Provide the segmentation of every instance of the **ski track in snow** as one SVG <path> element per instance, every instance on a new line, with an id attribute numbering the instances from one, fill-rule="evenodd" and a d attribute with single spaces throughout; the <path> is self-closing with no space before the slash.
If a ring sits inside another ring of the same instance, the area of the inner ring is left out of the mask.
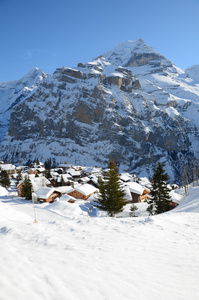
<path id="1" fill-rule="evenodd" d="M 58 300 L 67 299 L 77 300 L 102 299 L 107 300 L 118 299 L 138 299 L 143 300 L 166 299 L 185 300 L 190 299 L 194 300 L 199 299 L 198 277 L 199 273 L 199 217 L 198 213 L 172 212 L 152 217 L 124 218 L 98 218 L 82 217 L 71 219 L 45 209 L 45 205 L 35 205 L 36 216 L 39 222 L 34 224 L 34 213 L 32 204 L 11 196 L 0 198 L 0 264 L 1 268 L 0 277 L 0 300 L 17 299 L 23 300 L 48 299 Z"/>

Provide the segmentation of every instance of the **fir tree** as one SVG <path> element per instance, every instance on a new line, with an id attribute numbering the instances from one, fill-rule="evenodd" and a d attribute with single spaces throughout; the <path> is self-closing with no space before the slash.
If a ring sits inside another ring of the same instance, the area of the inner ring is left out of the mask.
<path id="1" fill-rule="evenodd" d="M 159 214 L 168 211 L 172 209 L 171 200 L 170 201 L 171 198 L 169 194 L 170 190 L 167 185 L 168 185 L 169 181 L 169 177 L 168 175 L 163 168 L 162 164 L 159 162 L 157 167 L 154 172 L 152 179 L 152 188 L 150 193 L 151 197 L 150 198 L 147 202 L 149 205 L 147 209 L 148 212 L 152 215 Z"/>
<path id="2" fill-rule="evenodd" d="M 130 208 L 130 215 L 129 213 L 130 217 L 137 217 L 135 215 L 135 211 L 138 209 L 136 205 L 135 206 L 134 202 Z"/>
<path id="3" fill-rule="evenodd" d="M 20 169 L 19 168 L 17 177 L 18 181 L 22 180 L 22 173 Z"/>
<path id="4" fill-rule="evenodd" d="M 48 179 L 48 178 L 52 178 L 51 174 L 50 169 L 46 169 L 44 172 L 44 176 Z"/>
<path id="5" fill-rule="evenodd" d="M 50 172 L 51 168 L 51 159 L 47 159 L 49 160 L 45 161 L 44 165 L 45 167 L 44 175 L 47 179 L 52 177 Z"/>
<path id="6" fill-rule="evenodd" d="M 100 177 L 98 181 L 99 187 L 100 192 L 97 200 L 99 205 L 97 207 L 105 211 L 107 211 L 109 216 L 113 217 L 118 213 L 123 211 L 123 207 L 125 204 L 125 193 L 122 188 L 121 185 L 118 170 L 114 160 L 109 160 L 109 170 L 104 181 Z"/>
<path id="7" fill-rule="evenodd" d="M 62 175 L 61 174 L 60 186 L 65 186 L 65 182 Z"/>
<path id="8" fill-rule="evenodd" d="M 32 184 L 30 179 L 26 174 L 22 187 L 22 197 L 25 197 L 27 201 L 28 200 L 31 200 L 32 198 Z"/>
<path id="9" fill-rule="evenodd" d="M 3 187 L 8 188 L 10 185 L 10 181 L 8 173 L 4 170 L 2 170 L 0 174 L 0 183 Z"/>
<path id="10" fill-rule="evenodd" d="M 47 169 L 50 170 L 51 168 L 51 159 L 48 159 L 48 160 L 44 162 L 44 166 L 46 170 Z"/>

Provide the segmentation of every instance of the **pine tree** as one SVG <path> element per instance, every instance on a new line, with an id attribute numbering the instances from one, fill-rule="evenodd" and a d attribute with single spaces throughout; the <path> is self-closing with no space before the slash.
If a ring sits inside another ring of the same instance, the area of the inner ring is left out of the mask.
<path id="1" fill-rule="evenodd" d="M 154 172 L 152 179 L 152 188 L 150 193 L 151 197 L 150 198 L 147 202 L 149 205 L 147 209 L 148 212 L 152 215 L 159 214 L 168 211 L 172 209 L 171 200 L 171 198 L 169 194 L 170 190 L 167 185 L 168 185 L 169 181 L 169 177 L 168 175 L 163 168 L 162 164 L 159 162 L 157 167 Z"/>
<path id="2" fill-rule="evenodd" d="M 107 212 L 109 216 L 113 217 L 118 213 L 123 211 L 123 207 L 125 204 L 125 193 L 122 188 L 121 185 L 119 176 L 118 169 L 114 161 L 115 160 L 109 160 L 109 169 L 107 174 L 105 180 L 100 179 L 99 177 L 98 183 L 100 192 L 97 200 L 99 205 L 97 207 Z"/>
<path id="3" fill-rule="evenodd" d="M 61 174 L 60 186 L 65 186 L 65 182 L 62 175 Z"/>
<path id="4" fill-rule="evenodd" d="M 44 166 L 45 166 L 45 170 L 44 175 L 47 179 L 52 177 L 50 172 L 51 168 L 51 159 L 47 159 L 49 160 L 45 161 Z"/>
<path id="5" fill-rule="evenodd" d="M 20 169 L 19 168 L 17 177 L 18 181 L 22 180 L 22 173 Z"/>
<path id="6" fill-rule="evenodd" d="M 129 213 L 130 217 L 137 217 L 135 215 L 135 211 L 138 209 L 136 205 L 135 206 L 134 202 L 130 208 L 130 215 Z"/>
<path id="7" fill-rule="evenodd" d="M 32 198 L 32 184 L 30 178 L 27 176 L 26 175 L 22 186 L 22 197 L 25 197 L 27 201 L 28 200 L 31 200 Z"/>
<path id="8" fill-rule="evenodd" d="M 2 170 L 0 174 L 0 183 L 2 186 L 6 188 L 10 187 L 10 181 L 8 173 L 4 170 Z"/>
<path id="9" fill-rule="evenodd" d="M 48 178 L 52 178 L 51 174 L 50 169 L 46 169 L 44 172 L 44 176 L 48 179 Z"/>
<path id="10" fill-rule="evenodd" d="M 47 169 L 50 170 L 51 168 L 51 159 L 48 159 L 48 160 L 44 162 L 44 166 L 46 170 Z"/>

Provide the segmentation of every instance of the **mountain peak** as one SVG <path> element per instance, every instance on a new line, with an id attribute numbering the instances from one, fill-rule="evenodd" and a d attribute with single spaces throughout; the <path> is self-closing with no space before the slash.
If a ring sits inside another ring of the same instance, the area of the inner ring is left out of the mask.
<path id="1" fill-rule="evenodd" d="M 170 66 L 171 62 L 152 48 L 151 46 L 147 46 L 145 42 L 140 38 L 140 39 L 134 41 L 132 40 L 128 40 L 124 42 L 117 45 L 114 49 L 109 51 L 102 55 L 107 59 L 107 60 L 114 64 L 117 64 L 126 67 L 133 67 L 142 66 L 147 64 L 151 61 L 158 61 L 160 65 L 160 61 L 164 61 L 164 65 L 166 62 L 166 65 Z"/>
<path id="2" fill-rule="evenodd" d="M 190 77 L 198 82 L 199 82 L 199 65 L 194 65 L 190 67 L 185 70 L 185 73 Z"/>
<path id="3" fill-rule="evenodd" d="M 33 82 L 34 85 L 37 84 L 45 78 L 49 76 L 42 70 L 37 67 L 35 67 L 31 69 L 26 75 L 22 77 L 20 81 L 27 84 L 30 82 Z"/>

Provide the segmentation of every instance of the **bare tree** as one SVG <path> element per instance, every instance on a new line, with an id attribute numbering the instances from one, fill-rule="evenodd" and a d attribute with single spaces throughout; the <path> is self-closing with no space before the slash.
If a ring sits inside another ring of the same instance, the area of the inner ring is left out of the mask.
<path id="1" fill-rule="evenodd" d="M 192 170 L 193 174 L 193 185 L 194 187 L 194 183 L 195 181 L 198 186 L 199 184 L 199 163 L 197 159 L 195 158 L 194 157 Z"/>
<path id="2" fill-rule="evenodd" d="M 188 187 L 189 181 L 188 172 L 188 168 L 186 164 L 184 164 L 182 168 L 182 185 L 184 186 L 185 190 L 185 194 L 188 195 Z"/>

